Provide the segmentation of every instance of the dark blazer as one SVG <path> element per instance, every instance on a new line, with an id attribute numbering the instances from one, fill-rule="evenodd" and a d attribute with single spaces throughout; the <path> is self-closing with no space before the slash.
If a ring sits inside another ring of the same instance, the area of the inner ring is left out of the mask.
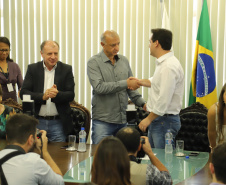
<path id="1" fill-rule="evenodd" d="M 70 107 L 69 102 L 73 101 L 75 95 L 74 90 L 75 82 L 74 84 L 74 79 L 71 66 L 58 61 L 57 64 L 57 68 L 56 66 L 55 73 L 54 84 L 56 84 L 58 91 L 59 91 L 56 97 L 51 99 L 51 101 L 55 103 L 58 112 L 61 120 L 63 123 L 65 134 L 69 134 L 72 130 L 71 108 Z M 26 74 L 20 93 L 22 99 L 24 94 L 29 95 L 31 95 L 31 99 L 34 100 L 35 104 L 35 116 L 38 116 L 40 109 L 42 104 L 46 104 L 46 101 L 43 100 L 44 88 L 44 74 L 43 61 L 41 61 L 36 63 L 28 65 L 27 73 Z"/>

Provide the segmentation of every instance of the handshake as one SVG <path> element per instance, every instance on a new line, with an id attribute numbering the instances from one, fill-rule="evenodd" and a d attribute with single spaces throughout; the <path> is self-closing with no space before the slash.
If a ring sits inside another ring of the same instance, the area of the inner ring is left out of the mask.
<path id="1" fill-rule="evenodd" d="M 132 90 L 136 90 L 137 89 L 141 87 L 139 86 L 151 87 L 151 82 L 147 79 L 138 79 L 134 77 L 129 77 L 127 80 L 127 85 L 128 89 Z"/>

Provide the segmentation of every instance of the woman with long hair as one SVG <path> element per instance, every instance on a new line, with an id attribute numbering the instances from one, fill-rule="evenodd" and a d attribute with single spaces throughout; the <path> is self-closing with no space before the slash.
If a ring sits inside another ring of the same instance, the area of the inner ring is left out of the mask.
<path id="1" fill-rule="evenodd" d="M 19 67 L 11 58 L 10 60 L 10 43 L 8 38 L 6 37 L 0 37 L 0 83 L 2 86 L 3 94 L 2 99 L 3 97 L 3 101 L 9 98 L 11 98 L 17 101 L 16 89 L 15 85 L 17 84 L 19 91 L 21 87 L 23 82 L 23 81 L 20 68 Z"/>
<path id="2" fill-rule="evenodd" d="M 225 141 L 226 141 L 226 82 L 222 88 L 219 98 L 219 101 L 213 105 L 212 105 L 208 111 L 207 118 L 208 116 L 208 135 L 211 151 L 211 152 L 213 151 L 212 149 L 217 145 Z"/>
<path id="3" fill-rule="evenodd" d="M 99 185 L 131 185 L 130 178 L 130 163 L 127 151 L 121 141 L 117 138 L 113 136 L 109 136 L 109 137 L 104 138 L 99 144 L 94 155 L 94 157 L 91 171 L 92 179 L 91 181 Z"/>

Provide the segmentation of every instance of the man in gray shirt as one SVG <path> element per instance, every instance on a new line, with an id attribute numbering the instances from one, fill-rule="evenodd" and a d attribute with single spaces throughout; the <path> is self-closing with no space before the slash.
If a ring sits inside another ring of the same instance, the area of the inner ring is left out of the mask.
<path id="1" fill-rule="evenodd" d="M 105 137 L 111 135 L 115 135 L 119 129 L 126 126 L 127 122 L 126 117 L 126 110 L 128 102 L 128 96 L 132 101 L 132 102 L 138 106 L 142 106 L 146 111 L 146 106 L 145 102 L 141 96 L 135 89 L 135 91 L 129 90 L 139 88 L 138 81 L 129 79 L 129 77 L 133 76 L 128 60 L 125 56 L 120 55 L 116 54 L 119 52 L 120 39 L 119 36 L 115 31 L 111 31 L 107 30 L 101 36 L 101 43 L 103 50 L 99 53 L 90 58 L 87 65 L 87 73 L 91 84 L 93 88 L 92 109 L 92 138 L 93 144 L 97 144 Z"/>

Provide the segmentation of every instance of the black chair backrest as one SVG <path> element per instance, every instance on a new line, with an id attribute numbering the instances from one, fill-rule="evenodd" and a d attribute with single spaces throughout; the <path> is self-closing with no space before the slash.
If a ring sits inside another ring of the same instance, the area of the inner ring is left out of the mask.
<path id="1" fill-rule="evenodd" d="M 184 140 L 184 149 L 186 150 L 193 151 L 210 152 L 209 143 L 207 132 L 208 125 L 207 114 L 208 111 L 205 106 L 198 102 L 197 102 L 186 108 L 181 110 L 179 116 L 180 114 L 181 124 L 181 128 L 178 133 L 176 137 L 176 140 Z"/>
<path id="2" fill-rule="evenodd" d="M 79 140 L 79 133 L 81 129 L 81 127 L 84 127 L 87 135 L 86 136 L 86 141 L 88 138 L 90 128 L 91 116 L 89 110 L 82 105 L 77 103 L 78 102 L 72 101 L 74 102 L 70 102 L 71 111 L 71 115 L 73 124 L 73 129 L 71 133 L 71 134 L 76 135 L 76 141 L 78 144 Z"/>

